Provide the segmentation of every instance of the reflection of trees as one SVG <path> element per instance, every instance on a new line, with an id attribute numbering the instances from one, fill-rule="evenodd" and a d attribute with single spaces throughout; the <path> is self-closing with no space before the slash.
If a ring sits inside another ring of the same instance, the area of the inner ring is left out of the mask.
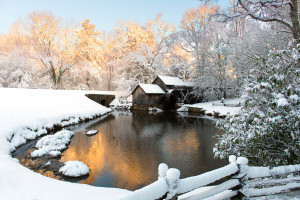
<path id="1" fill-rule="evenodd" d="M 215 165 L 210 167 L 214 170 L 216 162 L 211 160 L 213 159 L 212 150 L 212 135 L 216 129 L 212 126 L 206 126 L 207 120 L 191 118 L 182 118 L 178 117 L 173 113 L 160 113 L 153 115 L 138 113 L 134 113 L 131 115 L 125 115 L 111 118 L 104 123 L 100 123 L 90 127 L 99 131 L 97 135 L 89 137 L 81 133 L 75 135 L 70 146 L 64 154 L 63 161 L 70 160 L 79 160 L 85 162 L 91 169 L 90 176 L 82 183 L 93 184 L 99 178 L 108 171 L 113 177 L 114 183 L 114 187 L 125 188 L 133 190 L 156 180 L 157 178 L 157 168 L 160 162 L 165 162 L 172 167 L 177 167 L 183 172 L 182 176 L 189 176 L 201 173 L 203 165 Z"/>

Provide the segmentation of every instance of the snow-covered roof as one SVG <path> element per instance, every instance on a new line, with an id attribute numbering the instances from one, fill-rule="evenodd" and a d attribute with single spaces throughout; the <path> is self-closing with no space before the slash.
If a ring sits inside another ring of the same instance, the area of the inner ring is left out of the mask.
<path id="1" fill-rule="evenodd" d="M 183 82 L 184 86 L 190 87 L 194 87 L 196 84 L 193 82 Z"/>
<path id="2" fill-rule="evenodd" d="M 165 92 L 159 85 L 155 84 L 140 84 L 136 87 L 140 86 L 143 91 L 147 94 L 165 94 Z M 134 88 L 133 93 L 135 90 Z"/>
<path id="3" fill-rule="evenodd" d="M 173 85 L 174 86 L 185 86 L 190 87 L 194 86 L 194 83 L 190 82 L 185 82 L 180 79 L 177 77 L 164 76 L 158 75 L 157 77 L 161 79 L 164 83 L 165 85 L 169 86 Z"/>
<path id="4" fill-rule="evenodd" d="M 165 85 L 169 85 L 180 86 L 183 84 L 183 81 L 177 77 L 164 76 L 158 75 L 160 76 L 156 76 L 158 77 L 163 81 Z"/>

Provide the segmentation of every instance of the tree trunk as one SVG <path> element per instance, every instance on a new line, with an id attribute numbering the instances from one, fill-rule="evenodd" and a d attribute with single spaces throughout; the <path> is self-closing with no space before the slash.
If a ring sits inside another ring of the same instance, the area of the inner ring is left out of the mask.
<path id="1" fill-rule="evenodd" d="M 290 7 L 290 16 L 292 24 L 292 32 L 294 39 L 298 40 L 300 37 L 300 30 L 298 14 L 298 0 L 291 0 L 292 5 Z"/>

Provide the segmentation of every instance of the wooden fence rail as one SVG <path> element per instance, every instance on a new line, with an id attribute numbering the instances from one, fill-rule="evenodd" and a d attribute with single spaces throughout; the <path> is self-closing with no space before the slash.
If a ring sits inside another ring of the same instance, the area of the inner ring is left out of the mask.
<path id="1" fill-rule="evenodd" d="M 121 198 L 121 200 L 143 200 L 168 199 L 193 200 L 204 199 L 209 197 L 213 197 L 213 199 L 227 199 L 238 195 L 247 197 L 262 196 L 281 193 L 294 189 L 300 189 L 300 177 L 298 173 L 296 176 L 282 177 L 285 175 L 300 172 L 300 165 L 281 166 L 272 168 L 268 167 L 257 167 L 248 166 L 248 159 L 244 157 L 237 158 L 234 156 L 230 156 L 229 159 L 230 164 L 212 171 L 196 176 L 180 179 L 180 172 L 178 169 L 170 168 L 164 163 L 160 164 L 158 168 L 158 180 L 151 184 L 135 191 Z M 215 186 L 207 186 L 219 180 L 223 180 L 223 183 Z M 265 177 L 276 177 L 266 180 L 256 180 Z"/>

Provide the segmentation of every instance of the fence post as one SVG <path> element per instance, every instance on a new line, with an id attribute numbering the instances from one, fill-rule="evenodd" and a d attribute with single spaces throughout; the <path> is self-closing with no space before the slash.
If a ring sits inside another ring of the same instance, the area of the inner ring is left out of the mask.
<path id="1" fill-rule="evenodd" d="M 236 162 L 236 156 L 234 155 L 230 155 L 229 158 L 229 163 L 233 163 Z"/>
<path id="2" fill-rule="evenodd" d="M 162 164 L 159 164 L 158 171 L 158 179 L 160 179 L 166 177 L 166 173 L 168 169 L 168 165 L 164 163 L 160 163 Z"/>
<path id="3" fill-rule="evenodd" d="M 166 173 L 168 169 L 168 165 L 164 163 L 160 163 L 158 167 L 158 179 L 166 178 Z M 167 194 L 167 192 L 165 195 L 158 199 L 159 200 L 164 200 L 166 198 Z"/>
<path id="4" fill-rule="evenodd" d="M 169 191 L 168 191 L 166 199 L 175 200 L 179 199 L 178 198 L 177 192 L 178 188 L 178 183 L 180 176 L 180 172 L 179 170 L 174 168 L 169 168 L 166 173 L 166 177 L 167 183 L 169 187 Z"/>
<path id="5" fill-rule="evenodd" d="M 239 171 L 236 177 L 235 178 L 239 179 L 240 183 L 239 192 L 239 197 L 240 199 L 244 199 L 244 194 L 242 192 L 244 186 L 245 186 L 248 179 L 248 177 L 247 173 L 249 168 L 248 163 L 248 159 L 245 157 L 239 157 L 236 161 L 237 164 L 239 168 Z"/>

